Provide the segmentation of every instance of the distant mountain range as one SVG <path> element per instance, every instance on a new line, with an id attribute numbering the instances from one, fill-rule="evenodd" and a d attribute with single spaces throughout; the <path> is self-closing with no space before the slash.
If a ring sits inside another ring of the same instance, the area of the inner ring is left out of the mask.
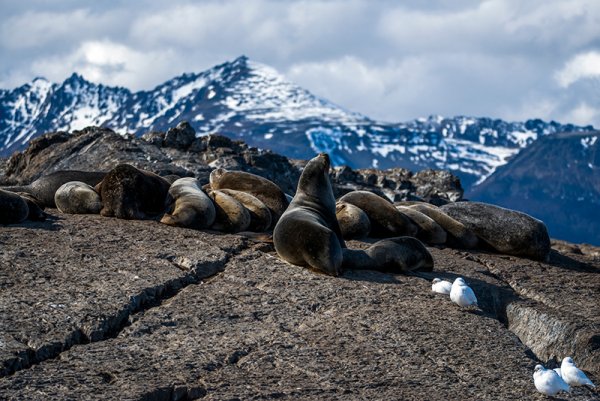
<path id="1" fill-rule="evenodd" d="M 429 168 L 448 170 L 460 177 L 468 197 L 499 203 L 513 192 L 509 187 L 507 195 L 496 201 L 485 196 L 485 188 L 499 187 L 496 169 L 506 177 L 514 160 L 521 160 L 536 139 L 559 133 L 585 133 L 580 137 L 563 140 L 574 142 L 588 141 L 590 150 L 597 149 L 594 128 L 548 122 L 537 119 L 523 122 L 507 122 L 497 119 L 458 116 L 450 118 L 434 116 L 401 123 L 380 122 L 342 108 L 288 81 L 273 69 L 243 56 L 203 72 L 186 74 L 174 78 L 149 91 L 132 92 L 127 89 L 91 83 L 75 73 L 61 84 L 51 83 L 41 77 L 14 90 L 0 90 L 0 154 L 5 156 L 24 147 L 30 139 L 49 131 L 71 131 L 93 125 L 109 127 L 118 132 L 140 135 L 149 131 L 164 131 L 186 119 L 199 134 L 218 133 L 243 140 L 253 146 L 271 149 L 288 157 L 306 159 L 321 151 L 328 152 L 336 165 L 346 164 L 354 168 L 374 167 L 383 169 L 400 166 L 414 170 Z M 598 159 L 591 158 L 591 167 L 572 162 L 571 166 L 579 171 L 572 177 L 591 177 L 580 182 L 571 182 L 572 192 L 587 198 L 593 195 L 598 200 Z M 535 185 L 552 187 L 556 181 L 549 174 Z M 536 170 L 542 165 L 527 157 L 531 164 L 528 168 Z M 588 194 L 586 186 L 594 181 L 597 187 Z M 518 189 L 531 188 L 526 180 Z M 600 231 L 594 241 L 600 245 Z M 561 164 L 561 176 L 566 176 Z"/>

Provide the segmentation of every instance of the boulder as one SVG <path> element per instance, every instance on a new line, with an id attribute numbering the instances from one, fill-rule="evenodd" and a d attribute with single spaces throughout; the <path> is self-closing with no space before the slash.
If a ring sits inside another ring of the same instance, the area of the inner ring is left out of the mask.
<path id="1" fill-rule="evenodd" d="M 164 140 L 164 146 L 178 149 L 185 150 L 190 147 L 192 143 L 196 138 L 196 134 L 194 128 L 186 121 L 184 121 L 179 123 L 176 127 L 170 128 L 166 133 Z"/>

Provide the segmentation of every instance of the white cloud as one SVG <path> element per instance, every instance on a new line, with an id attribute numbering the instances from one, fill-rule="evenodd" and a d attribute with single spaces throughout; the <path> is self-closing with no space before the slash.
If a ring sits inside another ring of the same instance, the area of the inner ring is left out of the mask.
<path id="1" fill-rule="evenodd" d="M 561 87 L 566 88 L 580 80 L 590 78 L 600 78 L 600 52 L 594 51 L 583 53 L 577 55 L 567 62 L 562 69 L 556 72 L 555 78 Z"/>
<path id="2" fill-rule="evenodd" d="M 153 0 L 85 2 L 74 0 L 21 0 L 3 6 L 0 15 L 0 87 L 12 88 L 41 75 L 59 83 L 75 71 L 96 82 L 125 86 L 133 90 L 149 89 L 182 72 L 197 72 L 244 54 L 257 61 L 273 66 L 304 87 L 347 108 L 378 119 L 397 121 L 432 114 L 462 114 L 503 118 L 585 119 L 585 110 L 576 113 L 574 105 L 586 104 L 593 109 L 600 108 L 597 92 L 588 88 L 590 79 L 598 76 L 597 62 L 600 39 L 600 2 L 596 0 L 434 0 L 430 1 L 310 0 L 243 0 L 194 2 L 187 0 L 157 2 Z M 600 115 L 588 113 L 595 125 L 600 125 Z"/>
<path id="3" fill-rule="evenodd" d="M 567 112 L 564 116 L 564 121 L 568 121 L 575 124 L 582 125 L 589 125 L 596 121 L 600 120 L 600 106 L 593 107 L 589 105 L 585 102 L 581 102 L 581 103 L 571 110 Z"/>
<path id="4" fill-rule="evenodd" d="M 179 61 L 172 51 L 167 50 L 148 52 L 140 52 L 121 44 L 108 41 L 92 41 L 83 43 L 72 53 L 67 55 L 47 58 L 36 61 L 33 66 L 34 70 L 44 71 L 50 80 L 59 81 L 74 72 L 78 72 L 91 81 L 108 85 L 124 86 L 133 89 L 138 89 L 146 87 L 167 78 L 171 68 L 171 64 Z"/>

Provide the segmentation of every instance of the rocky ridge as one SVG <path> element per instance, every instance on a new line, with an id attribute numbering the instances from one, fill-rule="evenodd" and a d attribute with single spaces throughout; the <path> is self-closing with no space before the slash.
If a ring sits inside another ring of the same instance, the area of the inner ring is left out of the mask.
<path id="1" fill-rule="evenodd" d="M 140 137 L 120 135 L 107 128 L 89 127 L 72 133 L 60 132 L 46 134 L 34 139 L 24 151 L 13 154 L 5 163 L 5 168 L 0 177 L 1 185 L 19 185 L 28 183 L 43 175 L 56 171 L 68 169 L 92 171 L 108 171 L 119 163 L 125 162 L 161 175 L 195 176 L 203 184 L 207 183 L 210 171 L 218 167 L 234 170 L 241 170 L 264 176 L 277 184 L 288 194 L 294 195 L 301 169 L 305 161 L 288 159 L 275 153 L 249 146 L 241 141 L 235 141 L 223 136 L 211 135 L 196 138 L 193 128 L 184 121 L 166 132 L 149 132 Z M 334 168 L 332 175 L 334 190 L 337 196 L 352 190 L 367 189 L 386 197 L 393 201 L 402 200 L 425 199 L 437 203 L 460 200 L 464 192 L 459 179 L 446 171 L 426 170 L 416 173 L 398 168 L 386 170 L 368 169 L 352 169 L 346 166 Z"/>
<path id="2" fill-rule="evenodd" d="M 596 311 L 600 300 L 600 249 L 555 241 L 547 263 L 475 250 L 428 247 L 435 260 L 435 272 L 406 276 L 364 271 L 347 272 L 338 278 L 317 274 L 279 260 L 271 244 L 240 236 L 170 227 L 154 221 L 128 221 L 94 215 L 66 215 L 50 208 L 48 221 L 23 223 L 0 228 L 0 254 L 1 364 L 0 399 L 53 399 L 57 398 L 173 400 L 178 399 L 541 399 L 532 384 L 533 367 L 540 361 L 549 365 L 569 354 L 597 383 L 600 376 L 600 319 Z M 163 174 L 193 175 L 202 178 L 215 166 L 227 166 L 266 175 L 284 188 L 294 187 L 302 163 L 217 136 L 192 139 L 186 125 L 180 125 L 170 132 L 147 134 L 143 139 L 123 137 L 103 129 L 90 128 L 68 136 L 60 133 L 47 135 L 7 161 L 4 180 L 23 183 L 51 171 L 67 168 L 107 169 L 122 161 Z M 443 172 L 387 172 L 341 169 L 333 173 L 339 193 L 353 186 L 366 189 L 379 187 L 399 196 L 429 196 L 432 202 L 447 202 L 461 193 L 459 180 Z M 459 309 L 445 297 L 431 293 L 431 279 L 464 276 L 479 298 L 480 311 Z M 577 387 L 567 399 L 584 400 L 598 398 L 595 392 Z M 367 247 L 369 243 L 350 241 L 350 247 Z"/>

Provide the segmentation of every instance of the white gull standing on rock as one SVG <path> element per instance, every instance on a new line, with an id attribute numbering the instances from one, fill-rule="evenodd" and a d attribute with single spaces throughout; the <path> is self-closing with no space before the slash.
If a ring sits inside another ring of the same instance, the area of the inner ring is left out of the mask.
<path id="1" fill-rule="evenodd" d="M 546 369 L 541 365 L 537 364 L 535 368 L 533 376 L 534 380 L 534 384 L 537 390 L 541 393 L 549 396 L 553 396 L 562 391 L 569 392 L 570 388 L 568 384 L 553 370 Z"/>
<path id="2" fill-rule="evenodd" d="M 595 386 L 589 378 L 585 374 L 585 373 L 576 367 L 572 358 L 570 357 L 565 357 L 562 361 L 560 371 L 561 369 L 561 376 L 569 385 L 574 386 L 581 386 L 585 385 L 595 389 Z"/>
<path id="3" fill-rule="evenodd" d="M 450 299 L 455 303 L 462 307 L 465 307 L 473 305 L 477 306 L 477 299 L 472 289 L 465 283 L 464 279 L 459 277 L 453 282 L 450 293 Z"/>
<path id="4" fill-rule="evenodd" d="M 444 294 L 450 294 L 451 289 L 453 284 L 448 281 L 437 278 L 434 278 L 432 282 L 432 291 L 437 293 Z"/>

